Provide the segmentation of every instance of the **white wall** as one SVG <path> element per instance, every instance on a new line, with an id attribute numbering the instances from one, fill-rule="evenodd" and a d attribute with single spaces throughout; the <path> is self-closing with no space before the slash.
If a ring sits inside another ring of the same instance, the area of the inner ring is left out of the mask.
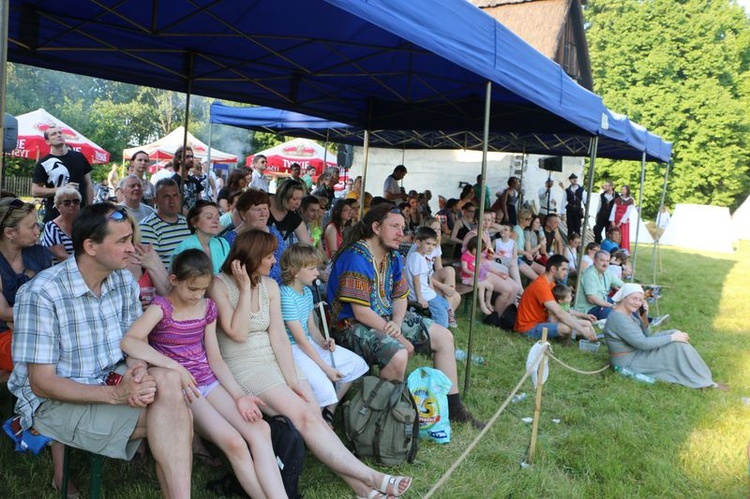
<path id="1" fill-rule="evenodd" d="M 437 212 L 437 196 L 442 195 L 447 198 L 458 197 L 460 193 L 459 182 L 475 183 L 477 175 L 481 173 L 481 151 L 446 150 L 402 150 L 370 148 L 367 179 L 365 189 L 374 196 L 382 196 L 382 189 L 385 178 L 391 174 L 396 165 L 403 164 L 407 167 L 408 173 L 402 183 L 407 192 L 413 188 L 419 192 L 429 190 L 433 193 L 432 209 Z M 508 177 L 514 175 L 520 177 L 521 155 L 491 152 L 488 156 L 488 184 L 494 200 L 494 194 L 506 187 Z M 549 172 L 538 169 L 538 161 L 542 156 L 530 155 L 523 176 L 524 199 L 537 201 L 537 192 L 547 178 Z M 552 176 L 556 182 L 563 181 L 567 184 L 567 178 L 573 171 L 582 179 L 584 159 L 580 158 L 564 158 L 563 173 L 554 172 Z M 348 174 L 353 178 L 362 174 L 363 148 L 355 146 L 353 165 Z M 555 187 L 558 203 L 562 196 L 562 189 Z"/>

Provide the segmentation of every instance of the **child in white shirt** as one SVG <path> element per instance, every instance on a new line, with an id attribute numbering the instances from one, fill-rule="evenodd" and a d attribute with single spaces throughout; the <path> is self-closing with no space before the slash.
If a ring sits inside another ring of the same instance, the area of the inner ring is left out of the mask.
<path id="1" fill-rule="evenodd" d="M 409 253 L 405 265 L 408 285 L 410 289 L 409 300 L 419 303 L 422 308 L 429 308 L 433 321 L 444 327 L 449 327 L 448 313 L 449 305 L 446 299 L 436 293 L 431 282 L 432 262 L 428 260 L 438 243 L 437 234 L 434 230 L 428 227 L 420 227 L 416 232 L 415 237 L 416 251 Z"/>

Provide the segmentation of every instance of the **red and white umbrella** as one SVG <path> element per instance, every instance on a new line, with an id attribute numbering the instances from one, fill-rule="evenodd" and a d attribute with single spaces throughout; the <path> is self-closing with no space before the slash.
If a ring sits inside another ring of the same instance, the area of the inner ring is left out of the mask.
<path id="1" fill-rule="evenodd" d="M 256 154 L 261 154 L 266 156 L 267 161 L 266 174 L 271 175 L 282 173 L 288 173 L 290 166 L 294 163 L 300 164 L 303 175 L 307 166 L 314 166 L 318 174 L 321 174 L 325 167 L 333 167 L 337 166 L 336 159 L 336 154 L 329 151 L 327 153 L 324 147 L 313 141 L 308 139 L 297 138 L 292 140 L 257 153 L 251 155 L 246 158 L 246 166 L 252 166 L 252 161 Z"/>
<path id="2" fill-rule="evenodd" d="M 61 129 L 64 135 L 67 146 L 71 149 L 82 153 L 91 164 L 109 162 L 110 154 L 99 146 L 62 121 L 50 114 L 44 108 L 34 111 L 17 116 L 18 124 L 18 133 L 17 148 L 10 152 L 12 156 L 36 160 L 48 154 L 50 149 L 44 138 L 44 131 L 51 127 L 55 126 Z"/>

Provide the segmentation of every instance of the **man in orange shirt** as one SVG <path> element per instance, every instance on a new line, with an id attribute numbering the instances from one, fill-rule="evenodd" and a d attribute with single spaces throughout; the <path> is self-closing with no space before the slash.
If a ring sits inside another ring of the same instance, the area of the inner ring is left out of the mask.
<path id="1" fill-rule="evenodd" d="M 596 320 L 593 316 L 582 315 L 581 319 L 574 317 L 571 313 L 562 309 L 553 296 L 552 289 L 556 281 L 562 281 L 568 273 L 568 263 L 563 255 L 552 255 L 546 265 L 546 272 L 533 281 L 525 290 L 520 301 L 514 330 L 532 339 L 541 339 L 543 327 L 548 329 L 548 339 L 572 336 L 574 340 L 577 335 L 581 336 L 591 341 L 596 341 L 597 337 L 591 323 Z M 552 322 L 548 319 L 551 314 L 556 318 L 558 322 Z"/>

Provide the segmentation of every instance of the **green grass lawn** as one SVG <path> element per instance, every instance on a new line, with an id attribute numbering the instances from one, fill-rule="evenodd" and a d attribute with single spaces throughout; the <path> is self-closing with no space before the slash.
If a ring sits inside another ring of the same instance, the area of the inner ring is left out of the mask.
<path id="1" fill-rule="evenodd" d="M 608 371 L 594 376 L 577 375 L 552 362 L 544 393 L 535 462 L 532 468 L 520 469 L 530 441 L 531 427 L 520 420 L 533 414 L 533 391 L 529 381 L 521 389 L 529 395 L 522 403 L 511 404 L 435 497 L 447 498 L 502 497 L 748 497 L 747 445 L 750 434 L 747 423 L 750 410 L 740 398 L 750 395 L 750 343 L 746 325 L 750 323 L 750 295 L 745 288 L 750 279 L 750 243 L 745 243 L 735 255 L 711 254 L 706 255 L 662 249 L 663 271 L 656 280 L 665 287 L 658 311 L 673 316 L 667 327 L 689 331 L 691 340 L 711 368 L 715 379 L 732 385 L 730 392 L 692 390 L 660 383 L 653 385 L 641 384 Z M 485 366 L 472 366 L 470 394 L 466 397 L 467 405 L 483 419 L 488 421 L 523 374 L 526 356 L 532 343 L 507 332 L 479 325 L 475 329 L 475 352 L 488 360 Z M 0 497 L 52 497 L 50 453 L 35 457 L 15 454 L 5 436 L 0 438 Z M 416 477 L 408 497 L 422 497 L 479 433 L 466 426 L 454 427 L 451 444 L 441 446 L 424 443 L 414 464 L 400 467 L 396 472 Z M 104 498 L 142 498 L 161 497 L 153 468 L 110 460 L 105 463 Z M 313 458 L 308 458 L 301 486 L 307 498 L 353 497 L 346 486 Z M 559 345 L 554 347 L 555 354 L 567 363 L 584 370 L 593 370 L 607 363 L 606 348 L 593 355 Z M 194 497 L 213 497 L 205 491 L 205 482 L 225 474 L 197 463 L 194 473 Z M 651 282 L 650 262 L 651 246 L 642 246 L 638 258 L 639 281 Z M 87 487 L 88 466 L 78 454 L 73 476 L 81 488 Z M 457 347 L 466 349 L 469 318 L 464 318 L 456 335 Z M 430 364 L 424 357 L 412 360 L 414 367 Z M 464 362 L 459 363 L 462 387 Z M 7 413 L 7 402 L 3 398 L 1 408 Z"/>

